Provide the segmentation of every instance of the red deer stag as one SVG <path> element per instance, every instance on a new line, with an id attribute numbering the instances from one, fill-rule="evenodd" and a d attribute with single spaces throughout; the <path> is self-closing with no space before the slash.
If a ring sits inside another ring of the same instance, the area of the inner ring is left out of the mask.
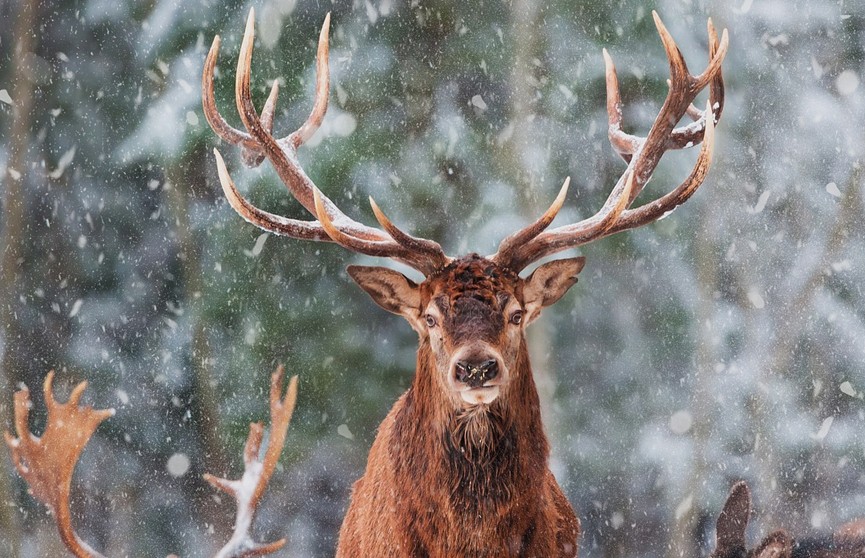
<path id="1" fill-rule="evenodd" d="M 720 41 L 709 21 L 709 65 L 701 75 L 690 74 L 677 46 L 656 13 L 654 19 L 670 64 L 670 91 L 646 138 L 623 133 L 621 105 L 615 68 L 605 50 L 609 140 L 628 165 L 601 209 L 589 219 L 547 230 L 565 201 L 568 179 L 551 207 L 535 222 L 503 240 L 494 256 L 449 257 L 435 241 L 413 237 L 396 227 L 370 198 L 380 230 L 350 219 L 316 187 L 297 162 L 296 151 L 318 129 L 327 109 L 329 90 L 328 49 L 329 16 L 325 19 L 318 42 L 315 99 L 310 116 L 298 130 L 279 140 L 271 134 L 278 87 L 275 81 L 260 117 L 251 100 L 250 81 L 255 16 L 250 12 L 237 64 L 235 101 L 246 131 L 231 128 L 216 109 L 212 82 L 220 40 L 215 36 L 202 77 L 203 110 L 213 130 L 226 142 L 241 146 L 244 162 L 255 165 L 268 158 L 293 197 L 316 219 L 307 221 L 286 218 L 258 209 L 238 192 L 218 151 L 214 150 L 222 188 L 231 206 L 246 220 L 268 232 L 300 239 L 334 242 L 361 254 L 391 258 L 419 271 L 426 279 L 419 284 L 392 269 L 350 265 L 347 272 L 381 307 L 404 317 L 420 336 L 416 372 L 411 387 L 401 396 L 379 428 L 363 477 L 355 484 L 336 553 L 339 557 L 424 556 L 437 557 L 476 556 L 575 557 L 580 524 L 548 467 L 549 445 L 541 423 L 538 392 L 533 380 L 524 329 L 575 284 L 585 261 L 581 256 L 544 263 L 525 279 L 518 274 L 543 257 L 657 220 L 687 200 L 702 183 L 711 162 L 714 126 L 721 114 L 724 92 L 721 65 L 729 43 L 725 30 Z M 681 185 L 654 201 L 630 208 L 666 151 L 703 143 L 694 168 Z M 710 98 L 705 112 L 691 105 L 697 94 L 708 86 Z M 695 122 L 676 127 L 685 114 Z"/>
<path id="2" fill-rule="evenodd" d="M 716 548 L 709 558 L 865 558 L 865 541 L 862 520 L 852 522 L 844 525 L 831 536 L 821 537 L 809 537 L 794 539 L 784 530 L 776 530 L 765 537 L 756 548 L 747 551 L 745 535 L 751 511 L 751 497 L 747 484 L 741 480 L 733 486 L 716 523 Z"/>
<path id="3" fill-rule="evenodd" d="M 328 58 L 329 14 L 319 36 L 314 107 L 308 119 L 298 130 L 279 140 L 271 134 L 278 88 L 275 82 L 260 117 L 252 102 L 250 79 L 255 16 L 250 11 L 237 65 L 236 103 L 246 131 L 234 129 L 218 114 L 213 93 L 213 78 L 220 38 L 214 38 L 202 77 L 202 100 L 209 125 L 224 141 L 241 146 L 245 163 L 255 165 L 268 158 L 290 193 L 316 218 L 309 221 L 284 218 L 257 208 L 239 194 L 218 151 L 214 150 L 220 181 L 231 206 L 247 221 L 269 232 L 300 239 L 334 242 L 361 254 L 391 258 L 419 271 L 425 278 L 420 285 L 398 272 L 382 267 L 349 266 L 348 274 L 384 309 L 404 317 L 420 336 L 415 376 L 410 388 L 396 403 L 380 426 L 363 477 L 355 484 L 350 505 L 340 533 L 338 557 L 399 556 L 576 556 L 579 522 L 548 467 L 549 445 L 544 432 L 524 334 L 525 328 L 574 284 L 585 260 L 581 257 L 556 260 L 543 264 L 525 279 L 518 274 L 540 258 L 657 220 L 688 199 L 702 183 L 711 163 L 714 128 L 723 107 L 724 89 L 721 68 L 728 42 L 725 30 L 720 41 L 709 21 L 709 65 L 703 73 L 691 76 L 677 46 L 656 13 L 654 19 L 670 64 L 670 88 L 665 102 L 645 139 L 621 131 L 622 113 L 615 68 L 605 50 L 610 141 L 628 165 L 600 212 L 581 222 L 547 230 L 566 198 L 568 179 L 551 207 L 534 223 L 504 239 L 495 255 L 450 258 L 435 241 L 413 237 L 396 227 L 370 198 L 380 229 L 350 219 L 315 186 L 297 162 L 296 150 L 317 131 L 327 109 L 329 85 Z M 665 151 L 703 143 L 695 167 L 680 186 L 655 200 L 631 209 Z M 691 104 L 698 93 L 709 86 L 708 108 L 702 112 Z M 676 128 L 685 114 L 695 122 Z"/>
<path id="4" fill-rule="evenodd" d="M 88 383 L 82 382 L 76 386 L 65 405 L 56 401 L 53 394 L 53 370 L 44 381 L 44 398 L 48 413 L 45 431 L 40 438 L 30 432 L 28 422 L 31 399 L 26 387 L 14 393 L 14 409 L 16 437 L 5 431 L 4 436 L 17 470 L 27 483 L 31 494 L 49 508 L 55 518 L 63 542 L 77 558 L 103 558 L 102 554 L 93 549 L 79 537 L 72 526 L 70 504 L 71 479 L 76 464 L 84 448 L 100 424 L 115 413 L 113 409 L 99 410 L 78 404 Z M 251 537 L 250 530 L 258 505 L 278 462 L 296 401 L 297 391 L 297 377 L 291 379 L 282 397 L 283 369 L 281 365 L 271 376 L 270 402 L 271 430 L 265 453 L 260 455 L 264 429 L 262 423 L 252 423 L 244 450 L 245 470 L 240 480 L 229 480 L 205 474 L 206 481 L 235 498 L 237 505 L 235 527 L 231 537 L 215 558 L 245 558 L 270 554 L 283 547 L 286 539 L 264 544 L 255 542 Z"/>

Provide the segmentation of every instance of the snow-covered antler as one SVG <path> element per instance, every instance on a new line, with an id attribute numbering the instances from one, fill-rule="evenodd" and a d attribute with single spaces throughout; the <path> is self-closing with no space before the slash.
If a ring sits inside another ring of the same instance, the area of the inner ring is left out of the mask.
<path id="1" fill-rule="evenodd" d="M 297 397 L 297 376 L 292 377 L 283 398 L 281 395 L 284 370 L 280 365 L 271 378 L 270 402 L 271 424 L 269 443 L 263 456 L 260 455 L 264 429 L 262 423 L 252 423 L 244 450 L 245 469 L 241 479 L 229 480 L 206 474 L 205 479 L 215 487 L 231 495 L 237 502 L 236 522 L 232 537 L 216 556 L 218 558 L 240 558 L 265 555 L 282 548 L 286 541 L 282 539 L 271 543 L 258 543 L 253 540 L 249 532 L 258 505 L 280 456 Z"/>

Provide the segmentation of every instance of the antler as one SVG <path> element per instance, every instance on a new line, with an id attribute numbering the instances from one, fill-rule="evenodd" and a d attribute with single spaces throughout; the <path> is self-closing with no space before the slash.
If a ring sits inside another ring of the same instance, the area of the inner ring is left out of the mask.
<path id="1" fill-rule="evenodd" d="M 281 397 L 281 387 L 285 369 L 280 365 L 271 377 L 270 401 L 271 429 L 269 441 L 263 457 L 259 456 L 263 437 L 264 428 L 262 423 L 252 423 L 244 450 L 245 471 L 239 480 L 228 480 L 205 473 L 204 478 L 213 486 L 231 495 L 237 502 L 236 522 L 232 537 L 215 558 L 242 558 L 269 554 L 283 547 L 286 541 L 284 538 L 271 543 L 263 544 L 255 542 L 249 533 L 257 507 L 281 454 L 287 431 L 295 405 L 297 396 L 297 376 L 291 377 L 284 397 Z"/>
<path id="2" fill-rule="evenodd" d="M 319 37 L 316 65 L 315 101 L 310 115 L 301 127 L 284 138 L 278 139 L 272 135 L 273 116 L 279 88 L 275 81 L 260 117 L 252 102 L 250 86 L 251 62 L 254 38 L 254 9 L 249 14 L 238 60 L 236 79 L 236 104 L 246 132 L 233 128 L 218 114 L 213 93 L 213 78 L 220 42 L 218 34 L 214 39 L 205 63 L 202 79 L 202 101 L 204 113 L 212 129 L 225 141 L 241 146 L 242 158 L 247 165 L 255 166 L 267 158 L 293 197 L 318 220 L 305 221 L 283 217 L 257 208 L 241 195 L 230 178 L 220 153 L 214 149 L 221 184 L 227 199 L 236 212 L 252 224 L 272 233 L 305 240 L 332 241 L 362 254 L 391 258 L 402 262 L 428 275 L 451 260 L 436 242 L 413 237 L 397 229 L 381 212 L 371 199 L 374 211 L 383 230 L 367 226 L 348 217 L 328 198 L 321 193 L 299 165 L 296 153 L 298 148 L 314 134 L 321 124 L 327 109 L 329 90 L 328 41 L 330 14 L 326 16 Z"/>
<path id="3" fill-rule="evenodd" d="M 15 393 L 14 402 L 16 438 L 5 431 L 4 436 L 17 470 L 30 487 L 30 493 L 48 507 L 55 517 L 62 541 L 77 558 L 105 558 L 79 538 L 71 524 L 70 495 L 72 473 L 83 449 L 99 425 L 115 413 L 114 409 L 100 410 L 78 404 L 88 382 L 82 382 L 75 387 L 66 404 L 57 403 L 52 392 L 54 372 L 50 371 L 44 382 L 44 396 L 48 413 L 46 430 L 41 438 L 30 433 L 28 425 L 29 410 L 32 406 L 28 389 L 24 387 Z M 283 547 L 286 539 L 265 544 L 255 543 L 249 533 L 257 507 L 279 460 L 297 398 L 297 377 L 291 377 L 285 395 L 281 397 L 284 368 L 280 365 L 271 377 L 270 401 L 271 429 L 269 441 L 263 457 L 259 457 L 264 431 L 263 423 L 252 423 L 244 450 L 245 472 L 239 480 L 229 480 L 206 474 L 205 479 L 215 487 L 233 496 L 237 502 L 236 522 L 232 537 L 215 558 L 245 558 L 269 554 Z"/>
<path id="4" fill-rule="evenodd" d="M 70 496 L 72 474 L 83 449 L 99 425 L 106 419 L 114 415 L 114 409 L 96 410 L 90 406 L 79 406 L 80 399 L 88 383 L 83 381 L 74 388 L 67 403 L 61 404 L 55 400 L 52 390 L 54 371 L 50 371 L 44 382 L 44 398 L 48 413 L 46 430 L 40 438 L 30 433 L 28 424 L 29 410 L 32 406 L 28 389 L 24 387 L 15 393 L 14 400 L 15 425 L 17 438 L 4 431 L 4 438 L 11 451 L 13 461 L 19 473 L 29 485 L 31 494 L 49 508 L 55 517 L 62 541 L 77 558 L 103 558 L 100 554 L 88 546 L 76 533 L 71 525 Z"/>
<path id="5" fill-rule="evenodd" d="M 653 16 L 670 64 L 669 93 L 646 138 L 625 134 L 621 128 L 622 116 L 621 103 L 615 67 L 607 52 L 603 51 L 606 68 L 607 106 L 609 121 L 609 138 L 614 149 L 629 164 L 603 206 L 595 215 L 577 223 L 545 231 L 562 206 L 568 181 L 551 207 L 539 220 L 502 241 L 496 254 L 490 257 L 498 263 L 518 272 L 536 260 L 563 250 L 585 244 L 612 234 L 647 224 L 662 217 L 686 201 L 702 183 L 711 163 L 715 125 L 720 117 L 723 106 L 724 90 L 721 65 L 728 48 L 728 35 L 725 29 L 719 42 L 712 21 L 708 20 L 709 50 L 710 61 L 705 71 L 696 76 L 690 74 L 681 53 L 657 13 L 653 11 Z M 660 198 L 633 209 L 629 208 L 650 178 L 663 154 L 668 150 L 688 147 L 703 142 L 695 165 L 690 174 L 678 187 Z M 705 111 L 698 110 L 692 103 L 697 94 L 709 85 L 709 100 Z M 676 129 L 676 124 L 686 114 L 696 122 Z"/>

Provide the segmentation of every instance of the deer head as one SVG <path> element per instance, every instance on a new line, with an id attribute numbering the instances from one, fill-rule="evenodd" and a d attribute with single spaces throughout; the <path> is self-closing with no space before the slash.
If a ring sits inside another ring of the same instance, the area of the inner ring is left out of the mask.
<path id="1" fill-rule="evenodd" d="M 395 259 L 421 272 L 426 278 L 419 285 L 401 273 L 382 267 L 349 266 L 349 275 L 383 308 L 404 317 L 420 336 L 422 353 L 427 346 L 435 363 L 437 382 L 454 405 L 488 404 L 509 391 L 517 360 L 525 353 L 524 328 L 540 315 L 541 309 L 559 300 L 574 283 L 585 262 L 583 258 L 562 259 L 543 264 L 525 279 L 519 274 L 531 264 L 547 256 L 659 219 L 687 200 L 701 184 L 711 164 L 714 128 L 723 107 L 723 81 L 720 69 L 728 44 L 726 30 L 719 41 L 710 20 L 708 28 L 710 61 L 706 71 L 696 76 L 690 75 L 680 52 L 656 13 L 654 19 L 670 63 L 670 91 L 647 137 L 632 136 L 621 131 L 622 113 L 615 67 L 604 50 L 610 141 L 628 165 L 600 211 L 580 222 L 548 229 L 565 201 L 569 183 L 566 179 L 554 203 L 538 220 L 502 241 L 497 252 L 484 258 L 474 254 L 456 259 L 446 255 L 438 243 L 409 235 L 393 224 L 371 198 L 370 205 L 381 228 L 369 227 L 346 216 L 315 186 L 297 162 L 296 150 L 316 131 L 326 113 L 329 86 L 328 53 L 329 14 L 325 19 L 318 42 L 316 95 L 313 110 L 303 126 L 280 140 L 272 135 L 273 114 L 278 92 L 276 81 L 260 117 L 250 98 L 250 68 L 254 35 L 254 14 L 250 11 L 236 73 L 236 102 L 246 132 L 230 127 L 216 110 L 212 82 L 219 44 L 217 35 L 208 56 L 202 80 L 204 112 L 212 128 L 224 141 L 241 146 L 245 163 L 255 165 L 268 158 L 291 193 L 316 219 L 303 222 L 272 214 L 255 207 L 238 192 L 218 151 L 214 150 L 221 184 L 231 206 L 248 221 L 269 232 L 301 239 L 334 242 L 358 253 Z M 637 207 L 631 207 L 657 165 L 664 152 L 703 143 L 690 177 L 666 195 Z M 698 93 L 709 86 L 708 108 L 702 112 L 691 104 Z M 686 114 L 695 122 L 679 128 L 675 127 Z"/>
<path id="2" fill-rule="evenodd" d="M 509 382 L 518 369 L 517 360 L 525 351 L 524 328 L 539 316 L 541 308 L 554 303 L 577 281 L 577 276 L 584 264 L 584 258 L 564 259 L 546 263 L 525 279 L 493 260 L 471 255 L 451 262 L 431 275 L 419 286 L 400 273 L 381 267 L 350 266 L 348 270 L 351 277 L 383 308 L 404 317 L 419 334 L 422 346 L 431 352 L 437 373 L 436 378 L 455 406 L 490 403 L 507 390 Z"/>

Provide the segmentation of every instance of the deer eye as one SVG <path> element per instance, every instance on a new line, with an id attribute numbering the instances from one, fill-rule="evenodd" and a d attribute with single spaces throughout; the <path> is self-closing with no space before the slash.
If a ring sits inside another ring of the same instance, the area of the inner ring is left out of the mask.
<path id="1" fill-rule="evenodd" d="M 437 321 L 435 317 L 428 313 L 425 317 L 426 324 L 429 328 L 433 328 L 437 325 Z"/>
<path id="2" fill-rule="evenodd" d="M 523 312 L 520 310 L 516 310 L 518 311 L 513 312 L 510 317 L 510 323 L 517 325 L 521 324 L 523 317 Z"/>

